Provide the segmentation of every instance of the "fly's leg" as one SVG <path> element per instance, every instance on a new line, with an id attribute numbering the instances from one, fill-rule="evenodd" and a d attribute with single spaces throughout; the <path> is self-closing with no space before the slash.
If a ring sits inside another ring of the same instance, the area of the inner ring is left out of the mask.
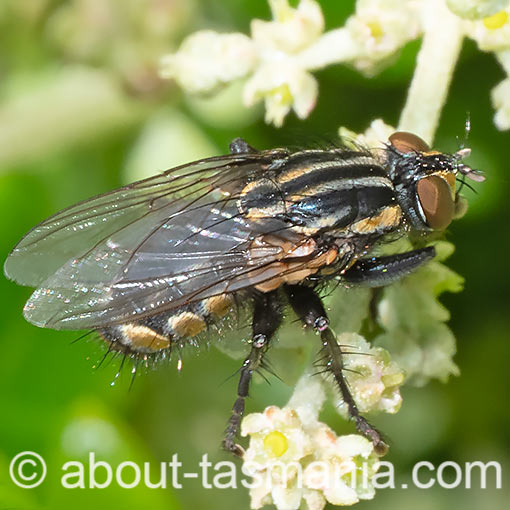
<path id="1" fill-rule="evenodd" d="M 398 280 L 411 273 L 419 267 L 430 260 L 435 257 L 436 253 L 434 247 L 428 247 L 420 249 L 414 250 L 400 254 L 382 257 L 375 257 L 367 259 L 360 259 L 354 264 L 342 275 L 342 279 L 348 283 L 367 286 L 373 288 L 373 292 L 370 304 L 370 317 L 373 325 L 376 323 L 377 310 L 377 304 L 381 294 L 381 287 L 388 285 Z"/>
<path id="2" fill-rule="evenodd" d="M 296 285 L 286 285 L 285 289 L 290 304 L 298 316 L 305 325 L 312 327 L 320 334 L 323 347 L 328 359 L 327 367 L 334 377 L 341 394 L 343 400 L 347 406 L 350 417 L 354 420 L 357 431 L 372 441 L 375 451 L 380 454 L 384 454 L 388 448 L 381 435 L 360 413 L 343 374 L 344 367 L 342 350 L 329 326 L 329 321 L 321 300 L 312 288 Z"/>
<path id="3" fill-rule="evenodd" d="M 249 388 L 253 373 L 263 365 L 263 358 L 268 349 L 270 340 L 282 322 L 282 308 L 277 291 L 256 295 L 252 326 L 252 338 L 251 349 L 240 370 L 240 377 L 237 390 L 237 395 L 228 424 L 223 442 L 224 448 L 238 456 L 242 457 L 244 450 L 236 441 L 245 408 L 245 401 L 249 394 Z"/>
<path id="4" fill-rule="evenodd" d="M 367 259 L 360 259 L 354 264 L 342 275 L 342 279 L 348 283 L 373 287 L 379 287 L 388 285 L 408 275 L 422 265 L 435 257 L 436 253 L 434 247 L 427 247 L 399 254 L 381 257 L 375 257 Z"/>
<path id="5" fill-rule="evenodd" d="M 232 154 L 255 153 L 259 151 L 251 146 L 242 138 L 238 137 L 231 142 L 229 146 L 230 151 Z"/>

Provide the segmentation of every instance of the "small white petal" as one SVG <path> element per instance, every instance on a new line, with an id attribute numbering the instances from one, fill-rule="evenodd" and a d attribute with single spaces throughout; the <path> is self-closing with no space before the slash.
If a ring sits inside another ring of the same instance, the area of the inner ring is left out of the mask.
<path id="1" fill-rule="evenodd" d="M 288 406 L 295 409 L 301 421 L 305 427 L 315 425 L 317 422 L 319 413 L 326 398 L 325 393 L 324 386 L 320 378 L 306 373 L 301 377 L 297 383 L 292 396 L 288 403 Z"/>
<path id="2" fill-rule="evenodd" d="M 363 458 L 367 458 L 373 451 L 373 445 L 368 439 L 358 434 L 351 434 L 338 437 L 336 442 L 337 454 L 346 457 L 362 456 Z"/>
<path id="3" fill-rule="evenodd" d="M 301 73 L 296 76 L 296 80 L 289 83 L 290 91 L 294 99 L 293 108 L 299 118 L 302 119 L 307 118 L 315 106 L 318 93 L 318 87 L 317 82 L 311 74 L 307 73 Z"/>
<path id="4" fill-rule="evenodd" d="M 356 469 L 356 465 L 351 462 L 349 470 L 342 470 L 336 469 L 339 464 L 333 461 L 327 462 L 322 461 L 308 464 L 304 472 L 303 478 L 305 486 L 311 489 L 319 491 L 324 495 L 328 502 L 337 505 L 350 505 L 356 503 L 359 499 L 355 490 L 347 485 L 342 478 L 342 476 Z"/>
<path id="5" fill-rule="evenodd" d="M 277 127 L 282 127 L 284 119 L 291 109 L 291 104 L 282 99 L 286 96 L 285 88 L 283 91 L 279 90 L 274 91 L 272 94 L 268 94 L 265 98 L 265 110 L 266 108 L 265 119 L 266 123 L 273 124 Z"/>
<path id="6" fill-rule="evenodd" d="M 324 30 L 324 21 L 319 4 L 313 0 L 301 0 L 296 9 L 290 7 L 287 0 L 270 0 L 274 20 L 269 22 L 258 20 L 253 20 L 251 26 L 253 40 L 261 47 L 269 50 L 284 52 L 290 54 L 298 52 L 316 40 Z"/>
<path id="7" fill-rule="evenodd" d="M 359 502 L 359 498 L 355 490 L 349 486 L 340 479 L 335 479 L 337 480 L 333 480 L 329 487 L 324 490 L 324 494 L 328 502 L 334 505 L 344 506 L 347 505 L 352 505 Z"/>
<path id="8" fill-rule="evenodd" d="M 270 421 L 264 413 L 251 413 L 244 418 L 242 422 L 241 429 L 241 434 L 243 437 L 249 434 L 257 433 L 270 428 L 271 424 Z"/>
<path id="9" fill-rule="evenodd" d="M 301 502 L 302 494 L 303 490 L 299 488 L 289 488 L 279 485 L 278 485 L 273 488 L 272 493 L 273 502 L 278 510 L 295 510 L 299 508 Z"/>
<path id="10" fill-rule="evenodd" d="M 305 490 L 303 494 L 303 498 L 307 505 L 307 510 L 323 510 L 326 504 L 326 500 L 320 491 L 313 490 Z"/>
<path id="11" fill-rule="evenodd" d="M 263 481 L 262 483 L 259 483 L 254 487 L 250 489 L 250 507 L 252 510 L 256 510 L 272 503 L 271 487 Z"/>

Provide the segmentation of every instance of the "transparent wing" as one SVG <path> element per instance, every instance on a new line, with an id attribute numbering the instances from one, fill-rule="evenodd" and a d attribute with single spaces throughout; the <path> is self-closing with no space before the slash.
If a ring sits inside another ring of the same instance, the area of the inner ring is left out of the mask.
<path id="1" fill-rule="evenodd" d="M 45 220 L 26 235 L 11 252 L 4 266 L 5 276 L 23 285 L 36 286 L 41 284 L 69 260 L 80 258 L 104 245 L 113 234 L 120 235 L 124 232 L 135 242 L 139 241 L 166 218 L 170 219 L 186 208 L 193 207 L 193 200 L 199 200 L 224 186 L 236 187 L 249 178 L 251 173 L 260 172 L 260 168 L 268 158 L 261 153 L 246 155 L 232 155 L 202 160 L 190 165 L 184 165 L 161 174 L 79 203 L 68 208 Z"/>
<path id="2" fill-rule="evenodd" d="M 281 253 L 281 247 L 268 245 L 251 250 L 253 239 L 261 234 L 273 233 L 290 242 L 297 242 L 282 220 L 270 218 L 254 223 L 241 216 L 236 206 L 237 194 L 250 178 L 260 174 L 273 159 L 265 152 L 251 155 L 235 155 L 201 161 L 78 204 L 53 216 L 31 231 L 14 249 L 5 264 L 5 274 L 21 283 L 40 285 L 25 306 L 25 318 L 39 326 L 60 329 L 84 329 L 101 327 L 168 310 L 211 295 L 238 290 L 274 277 L 277 269 L 271 265 Z"/>

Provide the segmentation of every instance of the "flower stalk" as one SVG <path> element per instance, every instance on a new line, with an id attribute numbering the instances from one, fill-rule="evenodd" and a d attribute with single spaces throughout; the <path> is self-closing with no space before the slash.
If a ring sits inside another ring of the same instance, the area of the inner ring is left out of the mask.
<path id="1" fill-rule="evenodd" d="M 421 47 L 417 57 L 416 67 L 408 93 L 407 99 L 399 121 L 398 129 L 411 132 L 418 135 L 431 145 L 438 125 L 440 114 L 448 93 L 450 83 L 461 48 L 464 37 L 461 19 L 453 14 L 445 5 L 443 0 L 429 0 L 423 7 L 423 38 Z"/>

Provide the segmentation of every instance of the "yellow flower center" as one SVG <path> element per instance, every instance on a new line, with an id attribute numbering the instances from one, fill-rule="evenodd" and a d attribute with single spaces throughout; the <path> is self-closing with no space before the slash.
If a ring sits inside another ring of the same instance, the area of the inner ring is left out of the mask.
<path id="1" fill-rule="evenodd" d="M 294 9 L 290 7 L 290 6 L 287 0 L 273 0 L 269 2 L 271 7 L 272 13 L 274 20 L 280 23 L 283 23 L 291 20 L 294 14 Z"/>
<path id="2" fill-rule="evenodd" d="M 498 29 L 502 27 L 507 23 L 508 19 L 508 13 L 504 10 L 503 10 L 493 15 L 483 19 L 483 23 L 486 28 L 490 30 L 494 30 Z"/>
<path id="3" fill-rule="evenodd" d="M 402 372 L 396 372 L 398 373 L 384 375 L 380 378 L 382 382 L 386 388 L 391 387 L 397 386 L 403 383 L 404 377 L 404 373 Z"/>
<path id="4" fill-rule="evenodd" d="M 281 105 L 290 105 L 293 101 L 293 97 L 287 84 L 283 84 L 271 90 L 270 92 Z"/>
<path id="5" fill-rule="evenodd" d="M 384 34 L 383 30 L 379 22 L 375 21 L 371 21 L 373 22 L 368 22 L 367 25 L 373 38 L 377 39 L 381 38 Z"/>
<path id="6" fill-rule="evenodd" d="M 282 433 L 275 430 L 266 435 L 263 441 L 263 444 L 266 451 L 276 457 L 281 457 L 287 450 L 289 445 L 286 436 Z"/>

